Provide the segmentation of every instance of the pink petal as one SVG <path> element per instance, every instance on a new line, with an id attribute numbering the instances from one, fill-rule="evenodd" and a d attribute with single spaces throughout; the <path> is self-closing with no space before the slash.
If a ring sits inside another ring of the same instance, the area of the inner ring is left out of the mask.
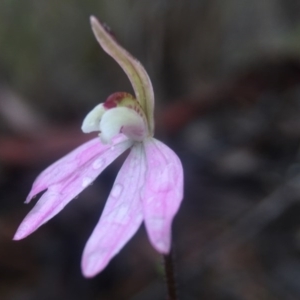
<path id="1" fill-rule="evenodd" d="M 40 192 L 46 189 L 52 185 L 60 182 L 67 178 L 83 165 L 91 160 L 93 160 L 97 157 L 101 156 L 103 152 L 107 151 L 112 145 L 103 145 L 99 138 L 95 138 L 77 148 L 48 167 L 38 176 L 34 182 L 31 190 L 25 202 L 25 203 L 29 203 L 34 196 Z M 127 139 L 123 134 L 122 134 L 113 139 L 113 144 L 119 143 Z"/>
<path id="2" fill-rule="evenodd" d="M 100 173 L 113 161 L 122 153 L 133 144 L 128 140 L 119 143 L 108 148 L 103 148 L 98 139 L 99 147 L 102 151 L 88 160 L 82 165 L 75 161 L 78 159 L 84 160 L 83 153 L 79 153 L 77 148 L 75 158 L 72 152 L 74 159 L 72 163 L 80 167 L 72 172 L 75 172 L 61 181 L 50 186 L 46 192 L 39 200 L 34 207 L 25 218 L 19 227 L 14 237 L 14 240 L 18 240 L 24 238 L 30 234 L 43 224 L 53 217 L 58 213 L 73 199 L 84 189 L 91 184 Z M 60 164 L 61 169 L 65 170 L 66 166 Z M 90 151 L 84 147 L 83 147 L 83 151 Z M 89 144 L 94 148 L 94 142 Z M 64 160 L 70 161 L 67 156 Z M 51 180 L 53 177 L 49 176 Z M 92 151 L 96 152 L 94 149 Z"/>
<path id="3" fill-rule="evenodd" d="M 147 167 L 146 179 L 143 192 L 142 191 L 143 211 L 146 228 L 151 242 L 155 249 L 162 253 L 167 253 L 170 251 L 171 237 L 171 229 L 172 221 L 179 208 L 181 202 L 183 198 L 183 171 L 181 163 L 177 155 L 169 148 L 161 142 L 153 138 L 144 141 L 146 155 Z"/>
<path id="4" fill-rule="evenodd" d="M 94 276 L 106 267 L 109 262 L 122 248 L 138 229 L 142 221 L 142 210 L 140 198 L 140 193 L 141 187 L 144 183 L 146 166 L 143 148 L 142 144 L 135 144 L 120 171 L 116 179 L 101 217 L 86 245 L 83 253 L 82 262 L 82 269 L 83 273 L 86 277 L 90 277 Z"/>

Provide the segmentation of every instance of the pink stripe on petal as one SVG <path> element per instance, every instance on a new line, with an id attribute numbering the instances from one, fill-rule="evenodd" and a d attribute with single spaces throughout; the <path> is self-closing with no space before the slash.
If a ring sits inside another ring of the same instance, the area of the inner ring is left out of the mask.
<path id="1" fill-rule="evenodd" d="M 162 253 L 167 253 L 170 251 L 171 239 L 171 227 L 173 219 L 178 210 L 183 197 L 183 171 L 181 163 L 176 154 L 169 148 L 161 142 L 153 138 L 144 141 L 146 155 L 147 167 L 146 179 L 143 192 L 142 191 L 143 212 L 147 231 L 151 242 L 155 249 Z"/>
<path id="2" fill-rule="evenodd" d="M 103 145 L 98 137 L 80 146 L 48 167 L 38 176 L 34 182 L 31 190 L 25 202 L 25 203 L 29 203 L 34 196 L 40 192 L 46 189 L 50 186 L 59 182 L 62 181 L 73 173 L 81 166 L 88 162 L 88 161 L 93 160 L 104 152 L 112 146 L 110 145 Z M 128 138 L 121 134 L 112 140 L 112 144 L 116 144 L 126 140 Z"/>
<path id="3" fill-rule="evenodd" d="M 57 214 L 73 199 L 84 189 L 89 186 L 104 169 L 121 154 L 133 144 L 128 140 L 107 148 L 102 154 L 91 159 L 74 172 L 72 175 L 60 182 L 49 187 L 45 194 L 44 193 L 34 207 L 25 218 L 19 227 L 14 237 L 14 240 L 18 240 L 26 237 Z"/>
<path id="4" fill-rule="evenodd" d="M 146 167 L 144 153 L 142 144 L 135 144 L 120 171 L 116 179 L 101 217 L 86 245 L 83 253 L 82 262 L 82 270 L 85 277 L 92 277 L 104 269 L 109 262 L 122 248 L 138 229 L 142 221 L 142 209 L 140 199 L 140 192 L 141 188 L 144 183 Z"/>

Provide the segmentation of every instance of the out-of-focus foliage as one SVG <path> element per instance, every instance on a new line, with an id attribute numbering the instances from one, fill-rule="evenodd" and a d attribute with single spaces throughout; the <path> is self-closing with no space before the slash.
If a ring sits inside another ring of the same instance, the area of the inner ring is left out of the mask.
<path id="1" fill-rule="evenodd" d="M 235 69 L 263 56 L 278 55 L 282 53 L 299 55 L 299 24 L 298 19 L 299 4 L 295 1 L 266 0 L 262 3 L 258 1 L 203 1 L 96 1 L 83 2 L 78 0 L 56 1 L 4 1 L 0 2 L 0 17 L 1 71 L 19 91 L 29 96 L 28 101 L 33 102 L 42 110 L 58 111 L 67 108 L 75 113 L 79 109 L 103 99 L 119 83 L 120 88 L 129 88 L 126 78 L 114 63 L 102 52 L 92 36 L 88 20 L 89 15 L 94 14 L 110 25 L 121 42 L 144 63 L 151 74 L 159 96 L 163 99 L 180 95 L 193 93 L 217 80 L 226 79 Z"/>

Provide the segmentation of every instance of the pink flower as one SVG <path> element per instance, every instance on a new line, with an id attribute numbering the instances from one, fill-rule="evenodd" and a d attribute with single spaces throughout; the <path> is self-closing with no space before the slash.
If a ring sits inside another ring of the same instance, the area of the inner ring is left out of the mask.
<path id="1" fill-rule="evenodd" d="M 100 132 L 99 137 L 87 142 L 53 164 L 41 173 L 35 181 L 26 201 L 28 204 L 34 196 L 47 189 L 20 225 L 13 239 L 18 240 L 26 237 L 57 214 L 73 199 L 83 190 L 90 185 L 101 172 L 124 151 L 130 148 L 129 154 L 117 176 L 101 217 L 85 247 L 82 259 L 82 272 L 87 277 L 94 276 L 106 267 L 109 262 L 122 248 L 135 233 L 144 221 L 151 244 L 158 252 L 166 254 L 170 251 L 171 239 L 171 227 L 173 219 L 178 210 L 183 197 L 183 172 L 181 162 L 175 153 L 161 142 L 153 138 L 154 126 L 153 114 L 154 106 L 154 96 L 151 82 L 142 65 L 117 43 L 107 30 L 99 23 L 95 17 L 91 17 L 91 22 L 94 33 L 98 41 L 104 50 L 116 60 L 126 73 L 132 83 L 136 98 L 127 93 L 116 93 L 112 95 L 103 103 L 98 105 L 88 114 L 83 123 L 82 130 L 86 133 L 96 131 Z"/>

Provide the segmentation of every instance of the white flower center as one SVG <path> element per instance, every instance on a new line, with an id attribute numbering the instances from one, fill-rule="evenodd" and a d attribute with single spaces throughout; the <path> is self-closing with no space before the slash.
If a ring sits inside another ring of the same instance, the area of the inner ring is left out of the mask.
<path id="1" fill-rule="evenodd" d="M 142 141 L 148 134 L 146 119 L 143 111 L 136 100 L 130 95 L 126 93 L 116 93 L 109 97 L 107 101 L 96 106 L 85 118 L 82 125 L 82 130 L 84 133 L 88 133 L 96 131 L 100 131 L 99 135 L 103 143 L 108 144 L 113 137 L 120 133 L 124 134 L 129 138 L 135 141 Z"/>

